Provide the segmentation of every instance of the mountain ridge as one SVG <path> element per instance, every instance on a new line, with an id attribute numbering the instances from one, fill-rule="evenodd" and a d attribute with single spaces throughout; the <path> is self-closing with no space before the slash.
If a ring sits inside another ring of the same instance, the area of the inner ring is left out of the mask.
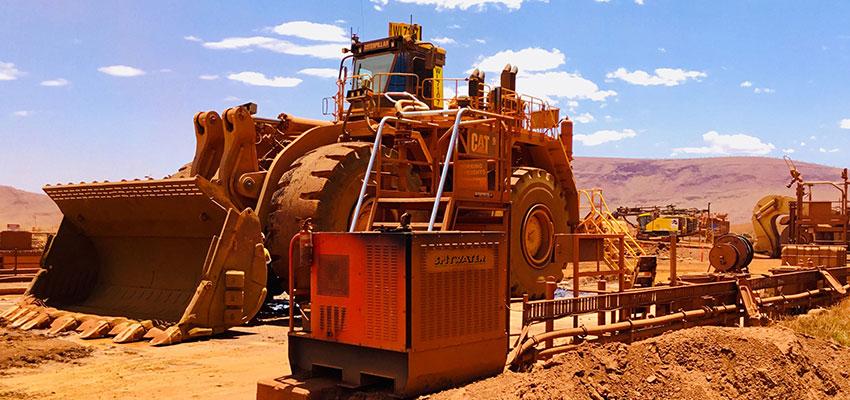
<path id="1" fill-rule="evenodd" d="M 754 203 L 766 194 L 782 194 L 794 196 L 794 188 L 785 188 L 791 178 L 784 160 L 778 158 L 760 157 L 737 157 L 731 156 L 678 159 L 650 159 L 595 157 L 576 157 L 573 163 L 574 175 L 580 189 L 601 188 L 611 209 L 621 206 L 649 206 L 674 204 L 681 207 L 706 208 L 711 201 L 712 211 L 729 214 L 730 221 L 734 224 L 748 224 Z M 0 229 L 5 229 L 7 224 L 20 224 L 23 229 L 37 228 L 47 230 L 55 230 L 61 220 L 61 213 L 52 201 L 45 195 L 0 185 Z M 840 180 L 841 169 L 813 163 L 795 162 L 804 179 L 834 181 Z"/>

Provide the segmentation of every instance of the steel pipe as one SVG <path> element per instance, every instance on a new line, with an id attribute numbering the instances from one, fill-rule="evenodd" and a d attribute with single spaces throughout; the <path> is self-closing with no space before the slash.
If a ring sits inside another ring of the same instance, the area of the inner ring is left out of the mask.
<path id="1" fill-rule="evenodd" d="M 700 317 L 716 313 L 737 312 L 739 307 L 735 304 L 730 305 L 716 306 L 693 310 L 676 312 L 664 316 L 637 320 L 629 320 L 603 326 L 586 327 L 582 326 L 575 328 L 562 329 L 532 336 L 522 344 L 515 358 L 509 362 L 512 363 L 521 358 L 525 353 L 538 344 L 547 341 L 566 337 L 591 335 L 596 336 L 607 333 L 623 330 L 630 330 L 654 325 L 686 320 L 690 318 Z"/>
<path id="2" fill-rule="evenodd" d="M 831 292 L 836 291 L 832 288 L 828 287 L 826 288 L 818 289 L 807 291 L 802 292 L 794 294 L 772 296 L 770 297 L 760 298 L 756 300 L 759 305 L 765 305 L 778 302 L 784 301 L 795 300 L 799 300 L 804 299 L 815 296 L 819 294 Z M 842 286 L 847 290 L 850 289 L 850 284 Z"/>
<path id="3" fill-rule="evenodd" d="M 365 174 L 364 173 L 363 181 L 356 205 L 352 217 L 349 232 L 355 232 L 357 222 L 367 189 L 370 175 L 374 166 L 375 160 L 380 151 L 383 128 L 389 120 L 399 120 L 399 118 L 390 116 L 384 116 L 380 122 L 377 129 L 375 140 Z"/>

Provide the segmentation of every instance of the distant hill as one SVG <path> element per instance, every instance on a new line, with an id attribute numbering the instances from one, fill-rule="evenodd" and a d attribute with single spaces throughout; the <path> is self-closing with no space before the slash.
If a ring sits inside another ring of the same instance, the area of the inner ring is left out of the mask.
<path id="1" fill-rule="evenodd" d="M 649 206 L 674 204 L 678 206 L 705 208 L 710 201 L 712 211 L 728 213 L 732 224 L 744 224 L 749 222 L 753 207 L 760 198 L 768 194 L 782 194 L 793 196 L 795 190 L 784 187 L 790 182 L 790 175 L 784 160 L 776 158 L 756 157 L 726 157 L 687 159 L 664 159 L 660 160 L 577 157 L 573 164 L 574 172 L 579 188 L 601 188 L 608 203 L 612 209 L 618 206 Z M 841 169 L 811 163 L 795 162 L 796 166 L 806 180 L 821 180 L 840 181 Z"/>
<path id="2" fill-rule="evenodd" d="M 713 211 L 728 213 L 732 224 L 747 226 L 755 202 L 764 195 L 773 193 L 793 196 L 794 190 L 784 187 L 791 179 L 783 159 L 756 157 L 732 157 L 658 160 L 610 158 L 578 157 L 573 164 L 575 175 L 580 188 L 602 188 L 610 207 L 625 206 L 645 206 L 675 204 L 679 206 L 705 208 L 710 201 Z M 35 223 L 41 228 L 57 228 L 62 216 L 58 209 L 46 195 L 24 191 L 7 186 L 0 186 L 0 229 L 4 229 L 7 223 L 17 223 L 27 230 Z M 823 180 L 836 181 L 840 179 L 841 169 L 816 164 L 797 162 L 797 166 L 806 180 Z"/>
<path id="3" fill-rule="evenodd" d="M 34 227 L 44 230 L 56 230 L 61 220 L 61 213 L 54 203 L 46 195 L 24 191 L 13 187 L 0 185 L 0 230 L 6 229 L 7 224 L 19 224 L 22 229 L 30 230 Z"/>

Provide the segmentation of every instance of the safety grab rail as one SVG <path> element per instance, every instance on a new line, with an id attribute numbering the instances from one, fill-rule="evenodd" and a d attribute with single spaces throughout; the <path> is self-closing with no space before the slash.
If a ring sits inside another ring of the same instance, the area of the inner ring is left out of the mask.
<path id="1" fill-rule="evenodd" d="M 462 115 L 466 112 L 470 112 L 491 118 L 510 119 L 503 115 L 467 108 L 458 109 L 421 111 L 410 111 L 397 113 L 402 117 L 386 116 L 382 118 L 376 131 L 375 140 L 365 174 L 350 226 L 349 232 L 355 232 L 356 224 L 365 196 L 370 176 L 374 167 L 375 160 L 380 149 L 384 128 L 389 121 L 401 121 L 416 124 L 429 124 L 428 122 L 404 118 L 408 117 L 444 115 L 456 115 L 444 165 L 441 173 L 441 177 L 431 214 L 428 231 L 432 231 L 447 177 L 449 165 L 453 156 L 454 148 L 458 138 L 459 127 Z"/>
<path id="2" fill-rule="evenodd" d="M 441 174 L 441 176 L 429 221 L 428 228 L 429 232 L 433 230 L 438 210 L 448 173 L 449 164 L 453 156 L 453 152 L 458 138 L 459 126 L 463 113 L 469 109 L 467 108 L 462 108 L 457 111 L 454 124 L 452 135 L 449 142 L 445 160 Z"/>

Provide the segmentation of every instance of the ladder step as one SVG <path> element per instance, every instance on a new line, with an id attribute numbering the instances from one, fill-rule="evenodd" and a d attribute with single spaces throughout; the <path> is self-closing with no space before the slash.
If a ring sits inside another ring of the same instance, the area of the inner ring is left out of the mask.
<path id="1" fill-rule="evenodd" d="M 373 222 L 373 228 L 397 228 L 400 224 L 397 222 Z M 428 228 L 428 222 L 411 222 L 410 227 L 414 230 L 423 230 Z M 440 222 L 435 222 L 434 229 L 438 230 L 441 229 L 443 224 Z"/>
<path id="2" fill-rule="evenodd" d="M 400 197 L 396 198 L 390 197 L 382 197 L 377 200 L 378 203 L 387 204 L 409 204 L 424 203 L 433 204 L 436 198 L 430 197 Z M 445 197 L 445 196 L 440 199 L 441 204 L 449 201 L 451 197 Z"/>

